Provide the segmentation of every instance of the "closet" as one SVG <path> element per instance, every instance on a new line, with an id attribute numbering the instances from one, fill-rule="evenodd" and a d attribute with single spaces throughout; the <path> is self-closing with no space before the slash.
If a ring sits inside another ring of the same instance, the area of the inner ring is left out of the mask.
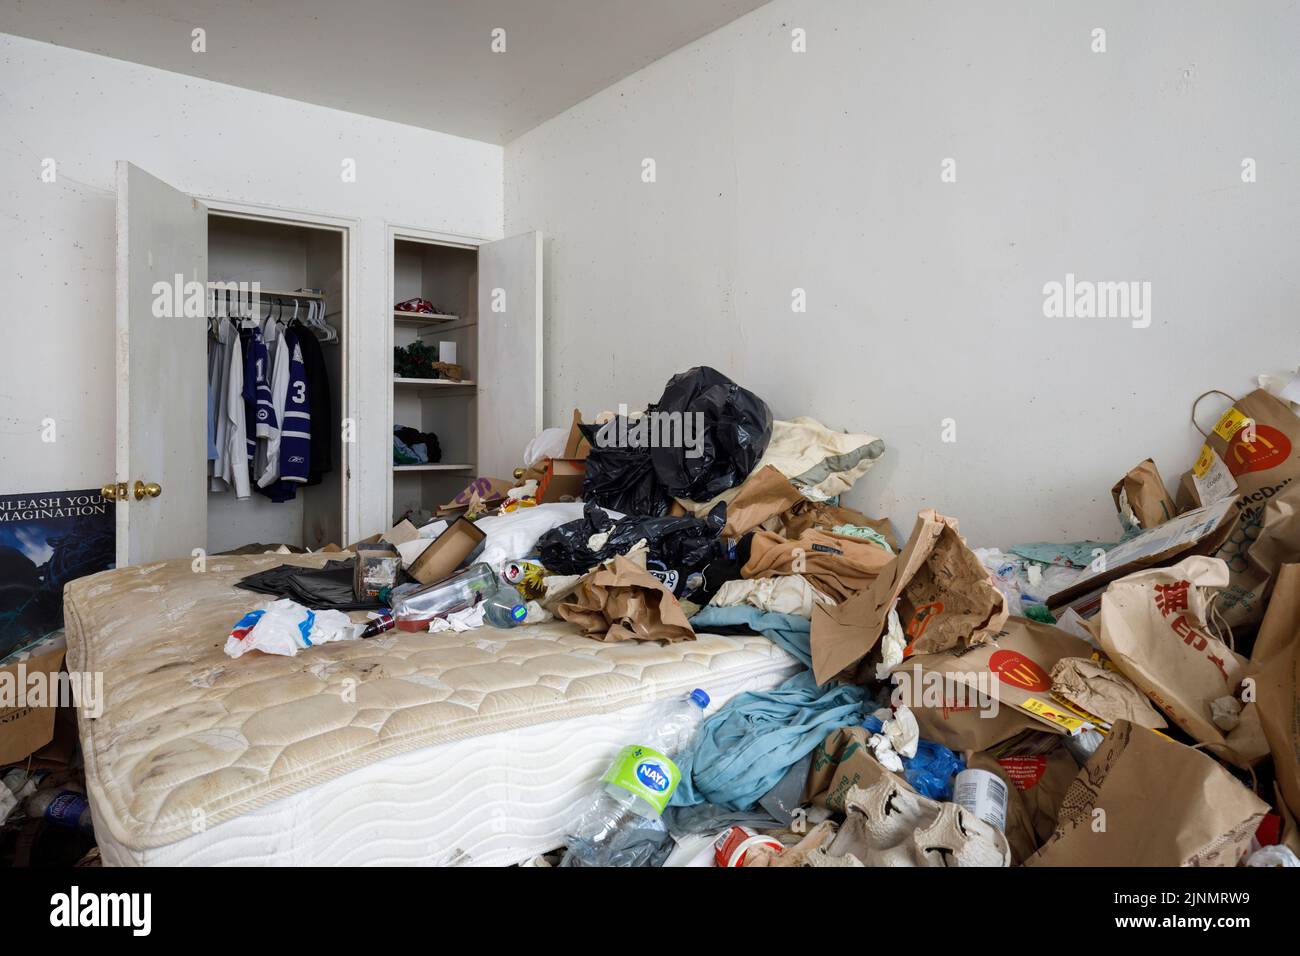
<path id="1" fill-rule="evenodd" d="M 413 463 L 399 459 L 397 442 L 389 464 L 390 511 L 395 521 L 407 515 L 425 516 L 452 500 L 476 477 L 511 479 L 526 446 L 542 427 L 542 235 L 534 232 L 476 245 L 390 228 L 392 381 L 390 430 L 405 429 L 436 435 L 441 454 L 437 461 Z M 460 379 L 439 370 L 437 377 L 413 374 L 410 346 L 418 346 L 418 356 L 448 363 L 453 351 Z"/>
<path id="2" fill-rule="evenodd" d="M 225 215 L 211 212 L 208 219 L 208 278 L 212 297 L 221 306 L 223 289 L 259 284 L 258 320 L 271 316 L 287 322 L 306 319 L 309 309 L 321 310 L 325 330 L 295 323 L 299 335 L 313 335 L 318 343 L 329 385 L 330 447 L 324 450 L 330 466 L 317 484 L 298 486 L 291 501 L 275 502 L 254 490 L 246 499 L 237 498 L 233 490 L 207 491 L 207 551 L 212 554 L 254 543 L 282 543 L 314 549 L 329 543 L 345 544 L 343 522 L 343 488 L 339 422 L 343 416 L 344 280 L 344 237 L 342 231 Z"/>

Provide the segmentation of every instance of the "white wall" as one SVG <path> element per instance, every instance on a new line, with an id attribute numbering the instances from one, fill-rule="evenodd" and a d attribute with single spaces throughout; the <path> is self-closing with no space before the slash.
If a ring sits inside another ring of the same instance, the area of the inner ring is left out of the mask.
<path id="1" fill-rule="evenodd" d="M 1300 364 L 1300 238 L 1299 9 L 1295 3 L 1094 3 L 778 0 L 627 78 L 506 146 L 506 234 L 537 228 L 547 232 L 546 418 L 562 425 L 570 412 L 653 402 L 674 370 L 710 363 L 765 397 L 779 416 L 810 414 L 837 428 L 867 430 L 886 439 L 887 457 L 846 499 L 909 530 L 917 509 L 931 505 L 958 517 L 972 544 L 1117 536 L 1109 488 L 1131 465 L 1152 454 L 1173 486 L 1200 444 L 1187 418 L 1191 399 L 1212 386 L 1244 393 L 1260 370 Z M 1153 323 L 1139 330 L 1123 319 L 1046 319 L 1042 286 L 1069 273 L 1091 280 L 1150 280 Z M 791 314 L 791 289 L 807 291 L 807 315 Z M 1242 184 L 1242 157 L 1257 159 L 1258 182 Z M 1107 29 L 1107 53 L 1090 52 L 1092 28 Z M 791 29 L 807 30 L 807 53 L 791 53 Z M 939 181 L 945 156 L 957 161 L 957 183 Z M 940 422 L 956 419 L 957 443 L 942 444 Z M 645 156 L 657 160 L 657 183 L 639 178 Z"/>
<path id="2" fill-rule="evenodd" d="M 351 320 L 365 325 L 353 362 L 358 441 L 353 467 L 359 481 L 357 526 L 362 534 L 386 527 L 386 465 L 391 449 L 385 410 L 390 377 L 387 222 L 471 237 L 499 238 L 502 219 L 502 151 L 500 147 L 244 90 L 7 35 L 0 35 L 0 317 L 6 347 L 0 351 L 0 494 L 100 486 L 114 478 L 114 160 L 127 159 L 190 194 L 360 220 L 355 248 L 358 310 Z M 357 182 L 345 184 L 340 176 L 343 158 L 356 159 Z M 41 442 L 41 422 L 48 417 L 57 422 L 57 442 Z M 42 160 L 57 161 L 57 182 L 41 182 Z"/>

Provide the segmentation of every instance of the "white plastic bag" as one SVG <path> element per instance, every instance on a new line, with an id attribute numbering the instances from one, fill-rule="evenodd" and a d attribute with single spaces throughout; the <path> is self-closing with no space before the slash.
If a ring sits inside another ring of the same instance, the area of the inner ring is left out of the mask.
<path id="1" fill-rule="evenodd" d="M 351 639 L 357 635 L 357 629 L 345 613 L 333 610 L 313 611 L 289 599 L 280 599 L 244 615 L 232 630 L 224 649 L 228 657 L 237 658 L 251 650 L 258 650 L 268 654 L 295 656 L 299 649 L 334 641 Z"/>

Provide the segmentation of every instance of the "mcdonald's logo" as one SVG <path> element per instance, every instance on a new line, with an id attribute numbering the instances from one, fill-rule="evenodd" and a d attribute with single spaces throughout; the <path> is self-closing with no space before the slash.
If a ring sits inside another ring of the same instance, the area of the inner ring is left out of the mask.
<path id="1" fill-rule="evenodd" d="M 1246 442 L 1250 429 L 1239 429 L 1228 446 L 1225 461 L 1231 474 L 1235 477 L 1241 474 L 1269 469 L 1285 462 L 1291 456 L 1292 446 L 1286 435 L 1276 428 L 1265 424 L 1255 424 L 1254 442 Z"/>
<path id="2" fill-rule="evenodd" d="M 1028 691 L 1044 692 L 1051 688 L 1051 679 L 1042 667 L 1021 653 L 1010 650 L 998 650 L 991 655 L 988 666 L 991 671 L 997 674 L 1002 683 Z"/>

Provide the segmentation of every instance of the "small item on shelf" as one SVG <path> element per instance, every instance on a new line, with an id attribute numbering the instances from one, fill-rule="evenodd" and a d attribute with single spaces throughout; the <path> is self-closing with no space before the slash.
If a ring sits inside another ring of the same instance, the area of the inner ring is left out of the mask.
<path id="1" fill-rule="evenodd" d="M 449 315 L 448 311 L 423 298 L 417 297 L 397 303 L 394 307 L 395 311 L 435 315 Z"/>
<path id="2" fill-rule="evenodd" d="M 435 464 L 441 462 L 442 454 L 438 437 L 434 432 L 422 432 L 410 426 L 394 426 L 393 461 L 394 465 Z"/>
<path id="3" fill-rule="evenodd" d="M 396 378 L 443 379 L 459 382 L 462 378 L 461 365 L 439 361 L 438 350 L 420 342 L 416 342 L 404 347 L 394 347 L 394 374 Z"/>

